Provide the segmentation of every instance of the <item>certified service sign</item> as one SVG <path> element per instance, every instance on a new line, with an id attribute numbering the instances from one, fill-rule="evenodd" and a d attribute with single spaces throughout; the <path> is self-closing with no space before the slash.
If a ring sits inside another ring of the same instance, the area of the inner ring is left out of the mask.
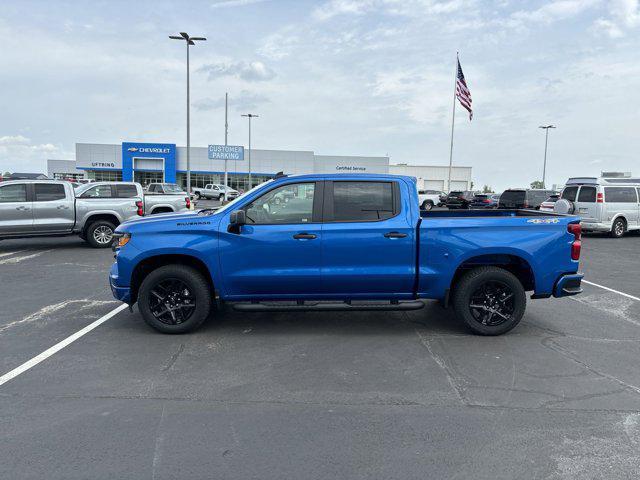
<path id="1" fill-rule="evenodd" d="M 244 160 L 244 146 L 219 145 L 208 145 L 208 159 L 234 160 Z"/>

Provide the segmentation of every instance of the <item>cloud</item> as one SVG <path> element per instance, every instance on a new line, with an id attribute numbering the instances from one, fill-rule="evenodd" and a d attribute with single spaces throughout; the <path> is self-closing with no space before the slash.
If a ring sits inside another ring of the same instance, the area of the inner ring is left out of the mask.
<path id="1" fill-rule="evenodd" d="M 262 3 L 267 0 L 219 0 L 211 4 L 211 8 L 215 9 L 218 8 L 227 8 L 240 7 L 244 6 L 258 3 Z"/>
<path id="2" fill-rule="evenodd" d="M 560 20 L 573 17 L 582 13 L 601 4 L 601 0 L 557 0 L 547 3 L 538 9 L 532 10 L 523 10 L 517 11 L 511 15 L 511 20 L 524 21 L 536 23 L 551 23 Z"/>
<path id="3" fill-rule="evenodd" d="M 59 157 L 70 154 L 60 147 L 51 143 L 46 143 L 34 144 L 29 138 L 19 135 L 10 135 L 0 136 L 0 165 L 13 165 L 13 171 L 36 171 L 39 173 L 46 173 L 46 161 L 48 158 Z M 7 167 L 2 167 L 3 171 L 7 170 Z M 19 158 L 19 164 L 15 162 Z"/>
<path id="4" fill-rule="evenodd" d="M 609 18 L 599 18 L 594 22 L 594 26 L 597 31 L 602 31 L 612 38 L 619 38 L 626 35 L 626 31 L 640 26 L 640 9 L 639 0 L 611 0 L 608 4 L 609 8 Z"/>
<path id="5" fill-rule="evenodd" d="M 267 81 L 273 79 L 276 75 L 274 71 L 263 63 L 259 61 L 249 62 L 239 62 L 234 62 L 226 63 L 222 62 L 204 65 L 197 70 L 207 74 L 209 80 L 213 80 L 222 77 L 236 77 L 249 82 Z"/>
<path id="6" fill-rule="evenodd" d="M 250 92 L 246 90 L 242 90 L 237 96 L 233 95 L 229 95 L 229 108 L 240 111 L 248 110 L 257 108 L 262 105 L 270 102 L 269 98 L 262 94 Z M 220 109 L 223 109 L 225 103 L 224 98 L 213 99 L 211 98 L 204 98 L 193 103 L 194 108 L 199 111 L 208 111 Z"/>

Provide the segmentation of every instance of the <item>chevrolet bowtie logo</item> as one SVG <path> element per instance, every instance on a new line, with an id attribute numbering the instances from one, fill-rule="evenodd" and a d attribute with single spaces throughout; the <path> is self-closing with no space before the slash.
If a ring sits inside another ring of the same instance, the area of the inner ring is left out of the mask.
<path id="1" fill-rule="evenodd" d="M 129 146 L 128 151 L 133 152 L 137 152 L 139 149 L 136 147 L 130 147 Z"/>

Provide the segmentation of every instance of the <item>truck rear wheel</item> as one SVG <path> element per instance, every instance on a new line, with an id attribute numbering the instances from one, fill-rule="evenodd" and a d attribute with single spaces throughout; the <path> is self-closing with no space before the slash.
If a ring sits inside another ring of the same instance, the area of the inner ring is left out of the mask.
<path id="1" fill-rule="evenodd" d="M 433 202 L 429 200 L 426 200 L 422 203 L 421 208 L 422 210 L 429 211 L 434 207 Z"/>
<path id="2" fill-rule="evenodd" d="M 523 286 L 516 276 L 502 268 L 490 266 L 476 268 L 466 273 L 459 281 L 455 288 L 453 295 L 453 306 L 457 316 L 476 334 L 483 335 L 499 335 L 507 332 L 515 327 L 523 317 L 526 306 L 526 296 Z"/>
<path id="3" fill-rule="evenodd" d="M 140 288 L 138 298 L 138 307 L 146 323 L 160 332 L 176 334 L 189 332 L 199 327 L 208 316 L 211 309 L 211 293 L 209 285 L 203 276 L 195 269 L 181 265 L 166 265 L 151 272 L 144 280 Z"/>
<path id="4" fill-rule="evenodd" d="M 115 228 L 114 224 L 105 220 L 99 220 L 90 224 L 86 229 L 85 238 L 91 247 L 96 248 L 106 248 L 110 247 L 113 241 L 113 236 Z"/>

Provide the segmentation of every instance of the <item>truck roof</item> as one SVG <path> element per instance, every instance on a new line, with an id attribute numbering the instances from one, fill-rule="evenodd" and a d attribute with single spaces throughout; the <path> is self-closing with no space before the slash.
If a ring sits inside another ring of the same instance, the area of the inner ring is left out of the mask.
<path id="1" fill-rule="evenodd" d="M 316 174 L 308 174 L 285 176 L 274 179 L 276 181 L 280 181 L 290 179 L 303 180 L 307 179 L 312 180 L 322 179 L 329 180 L 346 180 L 344 179 L 353 180 L 389 180 L 402 179 L 413 182 L 417 181 L 414 177 L 403 175 L 365 173 L 320 173 Z"/>

